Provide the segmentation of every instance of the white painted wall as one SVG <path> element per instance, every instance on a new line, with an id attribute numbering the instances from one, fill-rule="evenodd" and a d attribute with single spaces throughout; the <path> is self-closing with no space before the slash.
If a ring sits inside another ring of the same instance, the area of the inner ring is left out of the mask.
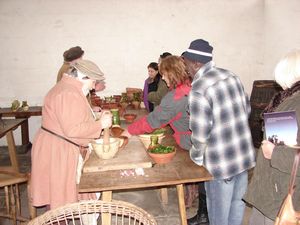
<path id="1" fill-rule="evenodd" d="M 266 79 L 272 79 L 272 71 L 279 58 L 289 50 L 300 46 L 300 0 L 153 0 L 63 0 L 0 0 L 0 47 L 2 56 L 0 62 L 0 107 L 8 107 L 14 99 L 27 100 L 30 105 L 41 105 L 44 97 L 47 92 L 55 83 L 57 72 L 63 62 L 62 53 L 70 47 L 80 45 L 85 51 L 84 59 L 89 59 L 97 63 L 106 74 L 107 89 L 98 95 L 102 96 L 120 93 L 127 87 L 142 87 L 147 73 L 146 67 L 150 61 L 157 61 L 158 55 L 165 51 L 180 55 L 187 48 L 192 40 L 199 38 L 203 38 L 211 42 L 214 47 L 215 60 L 218 66 L 231 70 L 240 76 L 246 90 L 250 95 L 253 80 Z M 31 140 L 40 124 L 40 118 L 34 116 L 29 120 Z M 16 142 L 20 143 L 19 135 L 17 131 Z"/>

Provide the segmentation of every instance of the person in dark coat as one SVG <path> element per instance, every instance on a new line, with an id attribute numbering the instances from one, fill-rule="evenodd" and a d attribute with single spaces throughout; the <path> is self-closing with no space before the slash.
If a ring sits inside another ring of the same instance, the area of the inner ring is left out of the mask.
<path id="1" fill-rule="evenodd" d="M 285 145 L 275 145 L 267 140 L 263 140 L 261 147 L 258 151 L 256 167 L 254 169 L 254 173 L 245 195 L 244 199 L 248 204 L 252 205 L 252 213 L 250 217 L 249 225 L 273 225 L 277 214 L 283 201 L 287 194 L 291 172 L 291 168 L 293 164 L 295 153 L 294 149 Z M 274 74 L 275 80 L 284 90 L 274 96 L 270 103 L 264 111 L 265 112 L 269 112 L 296 111 L 296 116 L 298 123 L 297 143 L 300 144 L 300 103 L 300 50 L 295 50 L 290 52 L 279 61 L 275 68 Z M 300 170 L 298 169 L 296 180 L 296 188 L 293 197 L 293 203 L 296 210 L 300 211 Z"/>
<path id="2" fill-rule="evenodd" d="M 143 99 L 145 107 L 146 108 L 148 112 L 152 112 L 155 106 L 159 105 L 161 101 L 161 99 L 165 96 L 168 91 L 168 88 L 164 80 L 162 80 L 162 76 L 159 74 L 158 67 L 158 63 L 154 62 L 151 62 L 148 66 L 147 68 L 149 77 L 145 80 L 143 92 Z"/>

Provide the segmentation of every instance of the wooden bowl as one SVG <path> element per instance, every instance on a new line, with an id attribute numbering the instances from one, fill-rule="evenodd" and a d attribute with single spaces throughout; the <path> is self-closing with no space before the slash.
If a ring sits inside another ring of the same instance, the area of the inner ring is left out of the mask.
<path id="1" fill-rule="evenodd" d="M 123 116 L 127 123 L 132 123 L 135 119 L 137 116 L 136 114 L 128 113 L 124 114 Z"/>

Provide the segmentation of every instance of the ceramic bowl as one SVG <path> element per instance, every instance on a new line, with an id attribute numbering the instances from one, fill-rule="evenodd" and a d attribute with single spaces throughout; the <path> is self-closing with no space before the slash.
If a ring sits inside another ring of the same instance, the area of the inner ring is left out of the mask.
<path id="1" fill-rule="evenodd" d="M 170 162 L 174 157 L 176 153 L 176 148 L 174 148 L 174 151 L 169 153 L 151 153 L 148 149 L 148 153 L 151 158 L 152 158 L 155 163 L 160 164 L 165 164 Z"/>
<path id="2" fill-rule="evenodd" d="M 137 116 L 136 114 L 130 113 L 126 113 L 128 114 L 124 114 L 123 116 L 127 123 L 132 123 L 135 119 Z"/>
<path id="3" fill-rule="evenodd" d="M 114 157 L 119 150 L 119 149 L 123 147 L 124 141 L 126 139 L 120 138 L 110 138 L 108 146 L 103 144 L 103 139 L 101 138 L 99 139 L 97 139 L 91 142 L 92 147 L 96 154 L 100 159 L 110 159 Z M 128 143 L 128 140 L 127 141 Z"/>
<path id="4" fill-rule="evenodd" d="M 161 134 L 144 134 L 138 135 L 139 138 L 147 150 L 151 142 L 150 137 L 154 135 L 158 136 L 158 143 L 161 144 L 163 137 L 164 139 L 164 135 L 163 133 Z"/>

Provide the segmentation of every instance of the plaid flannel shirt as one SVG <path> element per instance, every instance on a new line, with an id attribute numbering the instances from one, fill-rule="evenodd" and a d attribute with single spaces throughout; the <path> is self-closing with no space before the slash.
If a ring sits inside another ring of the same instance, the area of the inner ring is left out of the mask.
<path id="1" fill-rule="evenodd" d="M 245 94 L 243 86 L 237 76 L 226 70 L 215 67 L 213 62 L 209 62 L 200 69 L 195 76 L 192 85 L 192 89 L 190 93 L 189 100 L 190 121 L 189 125 L 192 132 L 192 141 L 193 145 L 190 151 L 191 158 L 196 164 L 205 166 L 215 179 L 227 179 L 255 166 L 255 154 L 248 122 L 248 118 L 250 111 L 250 107 L 247 95 Z"/>

